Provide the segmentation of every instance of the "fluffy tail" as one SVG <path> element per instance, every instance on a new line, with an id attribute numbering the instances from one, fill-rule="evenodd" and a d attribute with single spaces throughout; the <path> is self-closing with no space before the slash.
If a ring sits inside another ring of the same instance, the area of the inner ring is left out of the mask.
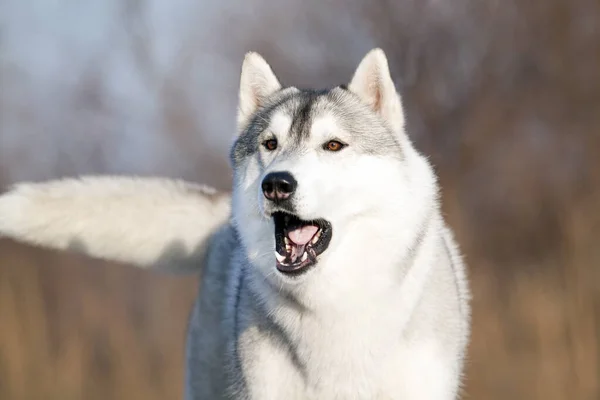
<path id="1" fill-rule="evenodd" d="M 201 271 L 211 237 L 217 229 L 227 221 L 230 211 L 230 196 L 225 193 L 219 193 L 210 188 L 181 181 L 156 178 L 112 177 L 108 176 L 58 180 L 39 183 L 20 183 L 0 196 L 0 237 L 5 236 L 27 243 L 53 249 L 78 251 L 93 257 L 132 264 L 140 267 L 175 272 Z"/>

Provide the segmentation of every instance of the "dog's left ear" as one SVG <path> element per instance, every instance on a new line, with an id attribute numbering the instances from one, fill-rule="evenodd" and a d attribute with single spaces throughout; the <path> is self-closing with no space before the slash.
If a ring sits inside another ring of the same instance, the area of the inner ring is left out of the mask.
<path id="1" fill-rule="evenodd" d="M 400 97 L 396 90 L 390 74 L 387 59 L 383 50 L 377 48 L 370 51 L 363 59 L 358 66 L 350 83 L 348 89 L 353 92 L 375 112 L 381 116 L 394 132 L 398 133 L 403 132 L 404 126 L 404 114 Z"/>
<path id="2" fill-rule="evenodd" d="M 237 122 L 238 126 L 238 132 L 242 131 L 247 123 L 249 118 L 256 112 L 259 107 L 263 105 L 269 96 L 281 88 L 281 85 L 269 65 L 262 56 L 254 52 L 250 52 L 246 54 L 243 62 L 240 81 L 239 98 Z"/>

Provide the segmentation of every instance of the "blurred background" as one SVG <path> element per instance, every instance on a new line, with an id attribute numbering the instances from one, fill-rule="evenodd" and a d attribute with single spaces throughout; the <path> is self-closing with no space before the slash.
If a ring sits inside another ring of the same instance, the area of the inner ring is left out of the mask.
<path id="1" fill-rule="evenodd" d="M 0 0 L 0 185 L 89 173 L 155 175 L 184 178 L 228 189 L 232 177 L 226 155 L 234 134 L 236 98 L 241 62 L 247 50 L 262 52 L 285 85 L 320 87 L 346 83 L 363 55 L 375 45 L 384 48 L 407 111 L 409 131 L 417 147 L 431 157 L 442 182 L 445 215 L 455 230 L 470 269 L 474 299 L 473 332 L 464 399 L 515 400 L 600 399 L 600 89 L 600 2 L 596 0 L 320 0 L 101 0 Z M 0 240 L 0 400 L 176 399 L 182 396 L 183 354 L 186 323 L 197 284 L 195 277 L 168 277 L 70 254 L 61 254 Z"/>

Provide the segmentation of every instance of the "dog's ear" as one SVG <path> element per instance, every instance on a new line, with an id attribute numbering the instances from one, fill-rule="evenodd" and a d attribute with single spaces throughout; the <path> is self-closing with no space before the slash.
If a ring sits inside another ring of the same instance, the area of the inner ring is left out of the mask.
<path id="1" fill-rule="evenodd" d="M 387 59 L 383 50 L 377 48 L 370 51 L 362 60 L 356 70 L 350 84 L 348 85 L 348 89 L 353 92 L 375 112 L 383 118 L 395 132 L 401 133 L 404 128 L 404 114 L 400 97 L 396 90 L 390 74 Z"/>
<path id="2" fill-rule="evenodd" d="M 252 114 L 265 102 L 266 98 L 281 88 L 281 85 L 267 62 L 258 53 L 250 52 L 245 55 L 242 67 L 240 82 L 237 123 L 239 132 L 241 132 Z"/>

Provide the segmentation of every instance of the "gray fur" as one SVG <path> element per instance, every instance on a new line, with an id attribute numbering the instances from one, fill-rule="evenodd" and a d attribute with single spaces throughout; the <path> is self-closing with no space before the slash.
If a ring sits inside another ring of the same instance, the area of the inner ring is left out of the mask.
<path id="1" fill-rule="evenodd" d="M 254 155 L 260 144 L 261 138 L 269 124 L 273 114 L 279 111 L 289 114 L 293 121 L 290 133 L 294 138 L 297 145 L 301 145 L 310 135 L 309 131 L 311 119 L 329 112 L 338 117 L 347 131 L 357 138 L 364 152 L 375 155 L 398 155 L 401 150 L 400 145 L 395 137 L 387 132 L 389 128 L 381 124 L 358 98 L 355 94 L 338 86 L 329 90 L 317 90 L 288 88 L 278 93 L 254 115 L 244 131 L 238 138 L 232 148 L 230 159 L 234 166 L 242 162 L 245 158 Z"/>
<path id="2" fill-rule="evenodd" d="M 144 267 L 164 269 L 166 262 L 186 271 L 192 264 L 201 274 L 199 292 L 189 320 L 186 356 L 185 396 L 187 400 L 239 399 L 244 400 L 355 400 L 364 399 L 453 400 L 458 399 L 470 329 L 470 304 L 466 270 L 451 232 L 442 218 L 436 177 L 426 159 L 414 149 L 405 130 L 401 100 L 391 81 L 384 52 L 375 49 L 363 59 L 348 86 L 319 91 L 282 88 L 267 63 L 255 53 L 247 55 L 242 71 L 238 119 L 239 135 L 230 153 L 235 177 L 230 206 L 227 195 L 179 182 L 140 179 L 94 178 L 23 185 L 0 197 L 0 234 L 41 246 L 65 250 L 74 247 L 91 256 L 122 261 Z M 294 176 L 298 184 L 287 208 L 303 221 L 325 220 L 332 226 L 331 242 L 304 274 L 292 278 L 277 268 L 272 213 L 282 208 L 264 197 L 260 183 L 268 173 L 283 170 Z M 348 146 L 339 151 L 329 151 L 322 144 L 339 136 Z M 265 149 L 261 144 L 274 135 L 282 144 L 275 149 Z"/>
<path id="3" fill-rule="evenodd" d="M 231 151 L 235 179 L 232 223 L 224 228 L 209 251 L 198 301 L 194 309 L 188 339 L 187 400 L 227 398 L 246 399 L 432 399 L 449 400 L 457 397 L 469 333 L 469 295 L 464 268 L 451 234 L 441 218 L 435 185 L 428 198 L 411 200 L 426 204 L 425 212 L 415 225 L 397 259 L 390 261 L 396 272 L 388 277 L 399 292 L 416 290 L 416 294 L 404 303 L 407 309 L 398 309 L 401 322 L 396 336 L 403 345 L 390 344 L 390 353 L 424 343 L 425 366 L 415 363 L 413 368 L 432 382 L 419 385 L 409 372 L 421 349 L 401 362 L 396 377 L 393 370 L 381 372 L 406 383 L 391 388 L 371 386 L 379 377 L 355 375 L 347 379 L 357 386 L 349 392 L 333 380 L 325 382 L 318 364 L 332 362 L 333 369 L 344 370 L 344 359 L 335 360 L 336 351 L 356 352 L 369 351 L 382 356 L 388 351 L 378 343 L 369 350 L 360 350 L 363 342 L 348 341 L 348 347 L 337 349 L 334 338 L 329 338 L 328 329 L 335 331 L 348 323 L 343 306 L 331 315 L 310 290 L 284 280 L 278 280 L 268 257 L 264 269 L 258 265 L 263 262 L 249 259 L 256 239 L 249 236 L 245 214 L 255 214 L 256 208 L 268 210 L 269 204 L 255 203 L 253 190 L 242 194 L 242 187 L 259 185 L 260 177 L 284 164 L 287 168 L 304 155 L 314 151 L 331 163 L 346 153 L 325 154 L 314 148 L 311 127 L 321 117 L 332 117 L 346 134 L 356 156 L 388 160 L 390 168 L 399 168 L 408 180 L 429 179 L 431 170 L 416 153 L 404 133 L 396 132 L 355 93 L 342 87 L 319 91 L 291 88 L 279 89 L 263 100 L 242 130 Z M 276 134 L 288 138 L 275 155 L 265 154 L 260 144 L 275 135 L 268 129 L 275 115 L 286 116 L 291 122 L 287 131 Z M 380 326 L 380 335 L 362 338 L 365 342 L 383 340 L 396 330 L 394 323 Z M 312 353 L 319 345 L 311 335 L 323 337 L 324 343 L 333 339 L 330 356 Z M 356 325 L 348 325 L 348 333 L 377 322 L 361 319 L 361 311 L 356 311 Z M 364 299 L 387 313 L 388 301 L 373 294 Z M 362 265 L 366 295 L 370 270 L 376 271 L 378 265 Z M 259 179 L 253 183 L 247 172 L 254 161 L 259 171 Z M 314 285 L 325 276 L 310 275 L 300 285 Z M 429 345 L 441 352 L 438 359 L 430 360 L 427 351 Z M 424 170 L 411 172 L 411 162 L 417 162 Z M 333 235 L 345 235 L 335 225 Z M 418 270 L 431 270 L 425 276 Z M 334 300 L 343 305 L 344 297 Z M 348 372 L 351 376 L 354 367 L 349 365 Z M 353 355 L 347 363 L 357 362 Z M 402 228 L 404 221 L 397 220 L 398 226 Z M 416 195 L 407 190 L 406 196 Z"/>

